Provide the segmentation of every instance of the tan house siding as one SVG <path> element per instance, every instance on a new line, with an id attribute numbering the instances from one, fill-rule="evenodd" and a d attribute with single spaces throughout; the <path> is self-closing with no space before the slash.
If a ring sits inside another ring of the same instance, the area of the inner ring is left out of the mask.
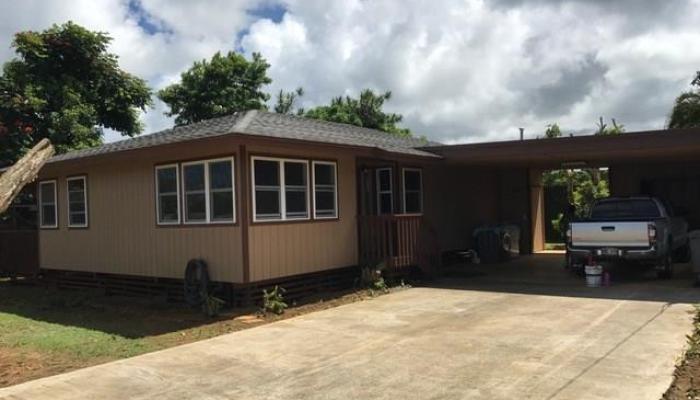
<path id="1" fill-rule="evenodd" d="M 248 238 L 249 282 L 356 265 L 358 257 L 356 176 L 355 149 L 316 146 L 308 143 L 275 143 L 247 138 L 226 137 L 121 153 L 73 162 L 50 164 L 43 169 L 39 179 L 58 179 L 59 228 L 40 230 L 40 268 L 173 278 L 182 278 L 187 261 L 193 258 L 204 258 L 208 263 L 212 280 L 239 283 L 246 283 L 243 240 L 244 218 L 249 224 Z M 334 220 L 291 222 L 252 223 L 249 191 L 244 190 L 243 183 L 250 178 L 242 175 L 241 163 L 246 162 L 246 175 L 250 173 L 250 157 L 258 155 L 279 157 L 337 161 L 339 218 Z M 154 167 L 161 164 L 219 157 L 234 156 L 236 165 L 237 225 L 179 226 L 160 227 L 156 225 L 154 181 Z M 68 229 L 67 224 L 66 176 L 87 175 L 89 222 L 88 229 Z M 246 148 L 245 161 L 240 156 L 241 144 Z M 245 192 L 247 203 L 245 210 L 240 206 Z"/>
<path id="2" fill-rule="evenodd" d="M 208 262 L 211 278 L 217 281 L 241 282 L 243 277 L 241 230 L 239 226 L 195 226 L 157 227 L 155 218 L 154 179 L 154 165 L 184 159 L 206 158 L 213 154 L 234 154 L 237 149 L 234 143 L 219 141 L 161 148 L 117 157 L 100 157 L 98 162 L 88 160 L 66 164 L 46 165 L 39 179 L 58 179 L 59 229 L 44 229 L 40 230 L 40 264 L 41 268 L 173 278 L 182 278 L 188 259 L 201 257 Z M 67 229 L 66 176 L 87 174 L 89 221 L 88 229 Z"/>
<path id="3" fill-rule="evenodd" d="M 335 220 L 292 222 L 266 222 L 250 223 L 249 235 L 250 281 L 256 281 L 355 265 L 358 259 L 356 173 L 354 152 L 345 150 L 323 151 L 294 146 L 282 147 L 252 145 L 247 148 L 250 156 L 261 155 L 273 157 L 298 158 L 312 160 L 332 160 L 337 162 L 338 174 L 338 191 L 339 219 Z"/>

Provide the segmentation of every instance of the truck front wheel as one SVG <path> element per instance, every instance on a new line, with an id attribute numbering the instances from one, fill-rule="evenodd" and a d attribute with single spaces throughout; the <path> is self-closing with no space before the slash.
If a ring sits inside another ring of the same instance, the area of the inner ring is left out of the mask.
<path id="1" fill-rule="evenodd" d="M 668 279 L 672 278 L 673 272 L 673 257 L 670 250 L 667 255 L 661 260 L 659 264 L 656 268 L 657 274 L 657 278 L 662 279 Z"/>

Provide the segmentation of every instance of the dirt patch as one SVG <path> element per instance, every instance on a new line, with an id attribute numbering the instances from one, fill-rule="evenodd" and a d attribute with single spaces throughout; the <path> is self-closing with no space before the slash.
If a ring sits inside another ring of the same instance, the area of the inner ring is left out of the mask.
<path id="1" fill-rule="evenodd" d="M 671 385 L 662 398 L 664 400 L 700 400 L 700 308 L 696 307 L 696 314 L 694 320 L 694 331 L 692 335 L 688 337 L 689 346 L 683 360 L 677 367 L 674 373 L 674 379 Z"/>
<path id="2" fill-rule="evenodd" d="M 0 387 L 11 386 L 19 383 L 60 373 L 101 363 L 107 360 L 94 359 L 90 360 L 77 360 L 70 357 L 65 357 L 58 354 L 49 355 L 44 353 L 26 350 L 5 348 L 0 347 Z"/>

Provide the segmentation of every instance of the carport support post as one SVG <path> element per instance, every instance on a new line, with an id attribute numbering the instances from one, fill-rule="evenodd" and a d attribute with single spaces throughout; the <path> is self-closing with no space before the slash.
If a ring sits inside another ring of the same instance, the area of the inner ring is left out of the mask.
<path id="1" fill-rule="evenodd" d="M 544 192 L 542 180 L 542 175 L 543 171 L 539 169 L 529 169 L 529 175 L 530 197 L 531 210 L 532 248 L 533 252 L 539 252 L 545 250 L 545 237 L 544 204 Z"/>

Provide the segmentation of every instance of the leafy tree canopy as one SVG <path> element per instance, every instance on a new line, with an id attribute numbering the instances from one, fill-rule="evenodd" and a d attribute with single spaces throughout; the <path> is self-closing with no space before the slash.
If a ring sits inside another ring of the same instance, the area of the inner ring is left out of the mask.
<path id="1" fill-rule="evenodd" d="M 691 84 L 694 88 L 683 93 L 676 98 L 669 120 L 668 127 L 671 128 L 683 128 L 700 127 L 700 71 L 698 71 Z"/>
<path id="2" fill-rule="evenodd" d="M 102 142 L 102 127 L 113 129 L 129 136 L 139 134 L 142 129 L 139 119 L 139 109 L 143 110 L 151 104 L 151 92 L 144 81 L 120 69 L 115 55 L 106 51 L 111 39 L 106 33 L 90 31 L 71 22 L 60 25 L 55 25 L 42 32 L 27 31 L 17 33 L 12 44 L 18 56 L 3 66 L 0 82 L 0 165 L 13 163 L 29 148 L 43 138 L 49 138 L 58 152 L 94 146 Z"/>
<path id="3" fill-rule="evenodd" d="M 265 103 L 271 97 L 261 90 L 263 86 L 271 83 L 271 79 L 267 76 L 267 71 L 270 65 L 266 61 L 259 53 L 253 53 L 252 60 L 246 60 L 244 56 L 230 51 L 225 56 L 218 52 L 209 61 L 205 60 L 195 62 L 191 68 L 181 74 L 181 81 L 158 91 L 158 97 L 171 108 L 165 115 L 176 117 L 175 121 L 177 125 L 183 125 L 240 111 L 252 109 L 266 109 Z"/>
<path id="4" fill-rule="evenodd" d="M 349 96 L 344 97 L 340 96 L 332 99 L 330 105 L 317 107 L 307 111 L 304 115 L 307 117 L 341 123 L 349 124 L 372 129 L 376 129 L 401 136 L 411 136 L 411 130 L 397 126 L 401 121 L 403 117 L 399 114 L 383 112 L 384 102 L 390 100 L 391 96 L 390 90 L 382 94 L 377 94 L 370 89 L 366 89 L 361 92 L 359 99 L 353 98 Z"/>
<path id="5" fill-rule="evenodd" d="M 553 123 L 546 126 L 545 135 L 546 138 L 557 138 L 562 136 L 562 133 L 560 128 L 558 124 L 557 123 Z"/>
<path id="6" fill-rule="evenodd" d="M 274 107 L 274 112 L 281 114 L 289 114 L 304 115 L 304 108 L 297 108 L 296 111 L 294 109 L 296 105 L 298 99 L 304 95 L 304 90 L 300 87 L 295 90 L 291 92 L 287 92 L 280 90 L 276 98 L 276 103 Z"/>
<path id="7" fill-rule="evenodd" d="M 623 124 L 618 124 L 614 118 L 611 119 L 612 126 L 610 126 L 604 123 L 603 117 L 600 117 L 597 126 L 596 130 L 595 135 L 616 135 L 624 133 L 625 129 Z"/>

